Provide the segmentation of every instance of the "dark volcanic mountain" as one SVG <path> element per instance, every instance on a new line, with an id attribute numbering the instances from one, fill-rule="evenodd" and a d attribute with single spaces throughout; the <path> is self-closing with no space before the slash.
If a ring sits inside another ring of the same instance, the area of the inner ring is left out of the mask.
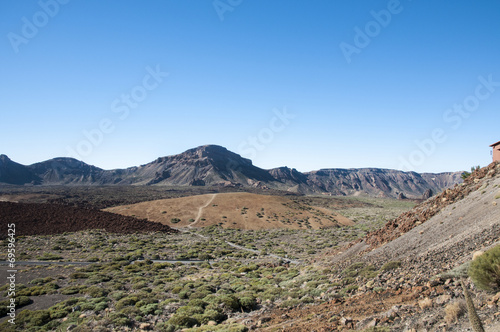
<path id="1" fill-rule="evenodd" d="M 27 184 L 41 184 L 41 179 L 37 176 L 27 167 L 18 163 L 11 161 L 7 156 L 2 154 L 0 157 L 0 182 L 18 185 Z"/>
<path id="2" fill-rule="evenodd" d="M 56 158 L 34 164 L 26 167 L 41 180 L 43 184 L 59 184 L 63 185 L 70 184 L 88 185 L 97 184 L 106 184 L 102 179 L 106 171 L 97 167 L 89 165 L 73 158 Z"/>
<path id="3" fill-rule="evenodd" d="M 220 146 L 208 145 L 188 150 L 181 154 L 159 158 L 148 164 L 125 169 L 105 170 L 71 158 L 57 158 L 25 166 L 14 162 L 4 155 L 0 155 L 0 182 L 18 185 L 28 184 L 55 185 L 154 185 L 177 186 L 219 186 L 273 188 L 306 194 L 361 195 L 385 197 L 397 197 L 420 198 L 425 194 L 436 193 L 461 181 L 460 172 L 432 174 L 428 173 L 422 174 L 392 170 L 371 168 L 355 169 L 324 169 L 306 173 L 302 173 L 293 168 L 283 167 L 267 170 L 254 166 L 251 161 Z"/>
<path id="4" fill-rule="evenodd" d="M 243 158 L 239 155 L 232 152 L 223 147 L 214 145 L 208 145 L 188 150 L 183 153 L 177 155 L 158 158 L 157 160 L 142 166 L 126 169 L 122 183 L 150 185 L 154 184 L 165 185 L 175 185 L 184 186 L 188 185 L 203 186 L 207 185 L 210 186 L 218 185 L 225 186 L 255 186 L 261 181 L 266 182 L 272 182 L 276 180 L 265 170 L 253 166 L 251 160 Z"/>

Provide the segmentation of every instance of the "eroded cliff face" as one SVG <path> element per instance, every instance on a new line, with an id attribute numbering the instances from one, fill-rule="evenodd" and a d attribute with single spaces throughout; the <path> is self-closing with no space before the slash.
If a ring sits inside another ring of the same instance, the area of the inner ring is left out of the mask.
<path id="1" fill-rule="evenodd" d="M 404 172 L 396 170 L 369 168 L 361 169 L 324 169 L 307 173 L 308 180 L 308 184 L 335 195 L 365 195 L 377 197 L 402 197 L 418 199 L 423 198 L 424 194 L 429 195 L 429 190 L 433 193 L 437 193 L 461 181 L 460 172 L 451 173 L 453 172 L 434 174 L 421 174 L 413 172 Z"/>

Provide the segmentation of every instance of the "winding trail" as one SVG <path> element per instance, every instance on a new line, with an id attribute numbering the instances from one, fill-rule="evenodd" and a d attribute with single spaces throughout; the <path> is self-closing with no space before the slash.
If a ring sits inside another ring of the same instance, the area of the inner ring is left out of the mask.
<path id="1" fill-rule="evenodd" d="M 187 226 L 187 228 L 194 228 L 192 227 L 200 221 L 204 209 L 210 205 L 218 194 L 211 194 L 211 198 L 205 203 L 205 205 L 199 207 L 198 209 L 198 213 L 196 217 L 194 222 Z"/>
<path id="2" fill-rule="evenodd" d="M 212 194 L 208 201 L 203 205 L 198 208 L 198 213 L 194 222 L 184 228 L 172 228 L 182 232 L 191 234 L 202 238 L 208 240 L 211 238 L 206 236 L 187 230 L 195 228 L 193 226 L 198 223 L 201 219 L 202 214 L 204 209 L 210 205 L 218 194 Z M 222 240 L 227 244 L 232 247 L 236 249 L 251 252 L 257 255 L 260 255 L 260 251 L 243 247 L 227 240 Z M 288 258 L 279 256 L 274 254 L 266 254 L 268 256 L 294 264 L 301 264 L 301 261 L 297 260 L 293 260 Z"/>

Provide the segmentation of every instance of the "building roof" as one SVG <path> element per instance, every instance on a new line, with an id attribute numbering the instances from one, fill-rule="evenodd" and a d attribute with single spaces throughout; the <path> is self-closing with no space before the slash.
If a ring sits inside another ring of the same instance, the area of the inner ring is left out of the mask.
<path id="1" fill-rule="evenodd" d="M 500 144 L 500 141 L 499 141 L 495 143 L 491 145 L 490 146 L 490 147 L 494 147 Z"/>

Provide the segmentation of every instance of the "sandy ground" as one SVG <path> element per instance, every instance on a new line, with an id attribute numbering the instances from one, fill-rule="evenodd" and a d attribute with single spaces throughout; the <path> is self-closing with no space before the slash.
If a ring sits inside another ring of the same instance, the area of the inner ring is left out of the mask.
<path id="1" fill-rule="evenodd" d="M 106 209 L 106 211 L 127 215 L 132 215 L 176 227 L 187 227 L 191 226 L 202 227 L 213 225 L 220 225 L 227 228 L 252 229 L 289 228 L 296 229 L 307 229 L 308 223 L 312 229 L 316 229 L 335 226 L 336 224 L 353 225 L 351 220 L 327 209 L 294 202 L 285 197 L 252 194 L 248 193 L 221 193 L 152 201 L 129 205 L 120 206 Z M 182 221 L 175 223 L 171 222 L 175 217 Z"/>

